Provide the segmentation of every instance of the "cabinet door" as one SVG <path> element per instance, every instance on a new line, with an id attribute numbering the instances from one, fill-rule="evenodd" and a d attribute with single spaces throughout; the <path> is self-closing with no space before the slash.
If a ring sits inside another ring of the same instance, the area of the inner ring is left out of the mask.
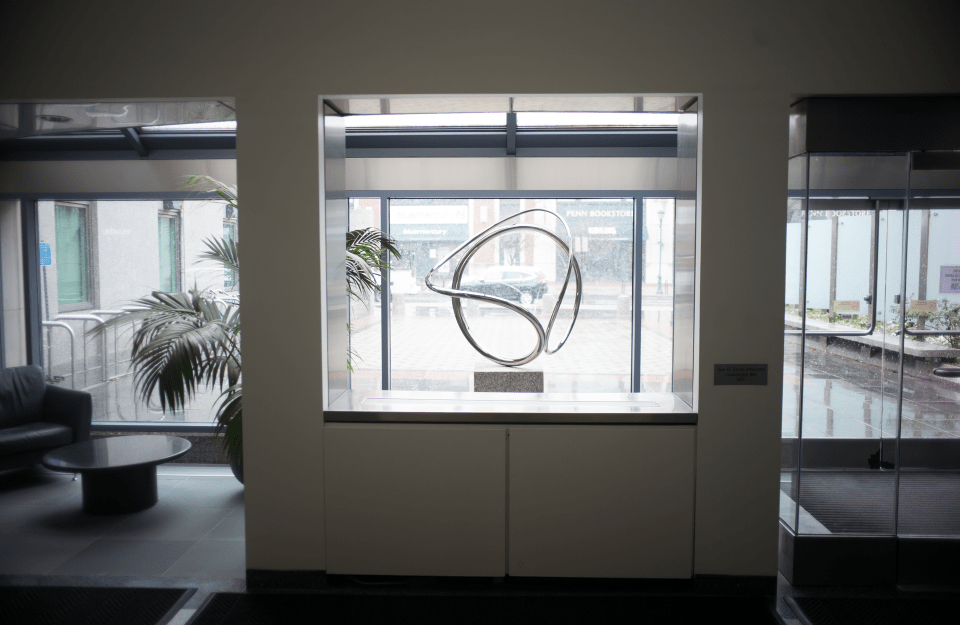
<path id="1" fill-rule="evenodd" d="M 688 578 L 692 576 L 695 472 L 695 431 L 693 427 L 570 427 L 510 427 L 509 432 L 509 575 L 522 576 Z"/>
<path id="2" fill-rule="evenodd" d="M 506 541 L 506 431 L 504 427 L 458 426 L 432 426 L 328 425 L 325 429 L 325 483 L 327 572 L 334 574 L 433 575 L 502 577 L 505 573 Z"/>

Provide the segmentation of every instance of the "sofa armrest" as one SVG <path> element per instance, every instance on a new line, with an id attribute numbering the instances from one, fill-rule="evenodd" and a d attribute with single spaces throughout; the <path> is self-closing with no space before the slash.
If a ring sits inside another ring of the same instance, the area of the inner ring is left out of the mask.
<path id="1" fill-rule="evenodd" d="M 86 441 L 90 439 L 90 435 L 92 416 L 92 396 L 86 392 L 67 389 L 48 384 L 45 390 L 43 409 L 43 421 L 57 423 L 71 427 L 74 432 L 74 442 Z"/>

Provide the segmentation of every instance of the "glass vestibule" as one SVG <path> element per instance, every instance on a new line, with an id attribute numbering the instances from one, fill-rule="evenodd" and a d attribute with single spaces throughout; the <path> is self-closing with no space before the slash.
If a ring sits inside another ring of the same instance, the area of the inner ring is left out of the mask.
<path id="1" fill-rule="evenodd" d="M 960 381 L 953 366 L 960 360 L 960 234 L 960 198 L 956 171 L 916 169 L 910 153 L 892 154 L 803 154 L 790 159 L 786 262 L 784 395 L 782 427 L 781 520 L 796 534 L 960 536 Z"/>

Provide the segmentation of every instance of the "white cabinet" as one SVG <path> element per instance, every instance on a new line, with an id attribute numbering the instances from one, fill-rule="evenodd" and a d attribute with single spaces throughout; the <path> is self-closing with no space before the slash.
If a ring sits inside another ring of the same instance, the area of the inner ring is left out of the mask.
<path id="1" fill-rule="evenodd" d="M 509 572 L 510 576 L 587 577 L 692 578 L 693 559 L 695 464 L 695 431 L 694 427 L 535 426 L 509 428 Z"/>
<path id="2" fill-rule="evenodd" d="M 326 558 L 328 573 L 436 576 L 503 576 L 505 571 L 506 435 L 505 427 L 404 425 L 395 426 L 330 424 L 325 427 L 325 464 Z"/>
<path id="3" fill-rule="evenodd" d="M 328 424 L 325 428 L 326 571 L 333 574 L 377 574 L 439 576 L 492 576 L 690 578 L 693 570 L 695 431 L 694 426 L 499 426 Z"/>

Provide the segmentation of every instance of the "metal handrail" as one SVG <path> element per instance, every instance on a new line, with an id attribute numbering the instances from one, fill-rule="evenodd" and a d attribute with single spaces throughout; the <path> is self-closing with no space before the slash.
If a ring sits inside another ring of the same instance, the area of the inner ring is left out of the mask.
<path id="1" fill-rule="evenodd" d="M 42 321 L 40 325 L 50 327 L 61 327 L 67 330 L 71 338 L 70 349 L 71 347 L 71 388 L 76 389 L 75 348 L 75 333 L 72 327 L 65 322 L 57 321 Z M 48 363 L 50 368 L 51 375 L 52 373 L 52 363 Z"/>
<path id="2" fill-rule="evenodd" d="M 67 314 L 60 314 L 55 317 L 53 321 L 66 320 L 78 320 L 83 322 L 84 339 L 82 344 L 84 361 L 83 366 L 83 371 L 86 372 L 87 359 L 87 342 L 86 338 L 87 328 L 87 322 L 94 321 L 102 325 L 103 319 L 96 315 L 85 313 L 69 313 Z M 106 380 L 107 376 L 106 336 L 101 336 L 101 350 L 102 354 L 101 363 L 101 374 L 103 379 Z M 86 383 L 86 373 L 85 374 L 85 385 Z"/>
<path id="3" fill-rule="evenodd" d="M 960 335 L 960 330 L 911 330 L 905 327 L 904 331 L 906 335 L 919 336 L 955 336 Z"/>
<path id="4" fill-rule="evenodd" d="M 118 340 L 119 328 L 114 327 L 114 344 L 115 366 L 115 373 L 119 375 L 119 349 Z M 90 311 L 91 314 L 100 315 L 117 315 L 122 314 L 127 311 L 121 309 L 99 309 Z M 106 363 L 106 357 L 104 357 L 105 365 L 105 370 L 104 378 L 105 380 L 109 377 L 108 366 Z"/>

